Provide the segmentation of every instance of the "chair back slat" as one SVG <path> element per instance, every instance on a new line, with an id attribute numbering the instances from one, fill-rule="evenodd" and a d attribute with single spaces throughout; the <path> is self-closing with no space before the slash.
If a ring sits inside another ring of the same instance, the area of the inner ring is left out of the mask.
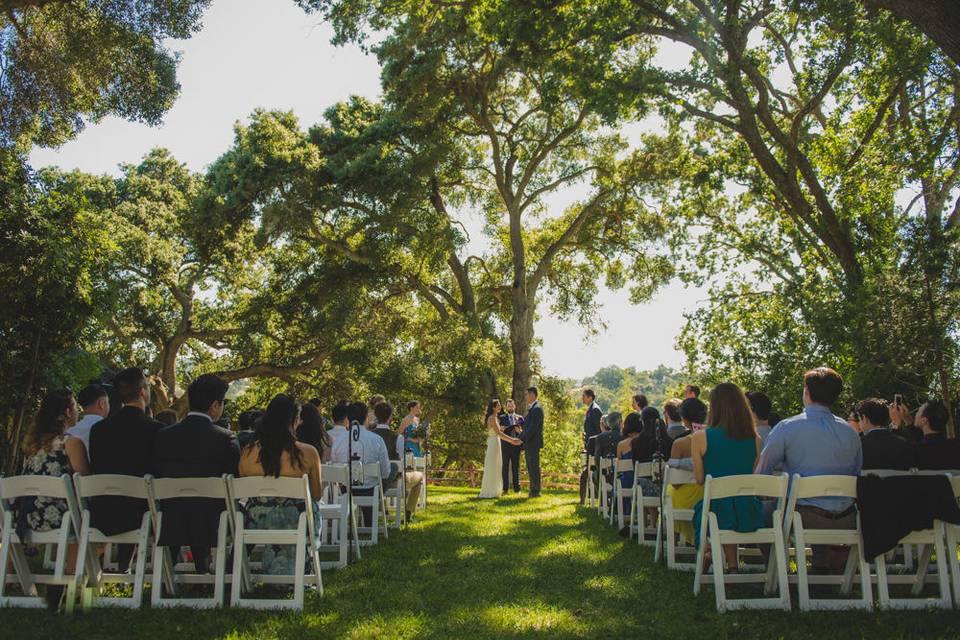
<path id="1" fill-rule="evenodd" d="M 19 497 L 44 497 L 66 499 L 70 497 L 69 482 L 69 476 L 65 474 L 60 476 L 25 475 L 0 478 L 0 497 L 4 500 L 13 500 Z"/>
<path id="2" fill-rule="evenodd" d="M 97 474 L 85 476 L 75 475 L 75 481 L 78 497 L 82 500 L 95 496 L 120 496 L 143 499 L 147 499 L 148 491 L 145 478 L 133 476 L 110 474 Z"/>
<path id="3" fill-rule="evenodd" d="M 299 478 L 283 477 L 279 478 L 269 477 L 247 477 L 230 479 L 230 495 L 235 501 L 254 497 L 277 498 L 288 498 L 305 500 L 310 498 L 307 474 Z"/>
<path id="4" fill-rule="evenodd" d="M 643 477 L 646 478 L 651 478 L 656 474 L 658 464 L 651 462 L 639 462 L 634 465 L 635 478 Z"/>
<path id="5" fill-rule="evenodd" d="M 796 493 L 797 499 L 802 499 L 818 497 L 840 497 L 857 498 L 857 478 L 854 476 L 832 475 L 801 477 L 795 473 L 793 480 L 794 486 L 792 490 Z"/>
<path id="6" fill-rule="evenodd" d="M 628 459 L 621 459 L 616 461 L 614 469 L 616 474 L 628 472 L 634 470 L 634 464 L 632 460 Z"/>
<path id="7" fill-rule="evenodd" d="M 668 467 L 665 467 L 664 479 L 664 483 L 677 485 L 684 484 L 691 484 L 696 482 L 693 472 L 691 470 Z"/>
<path id="8" fill-rule="evenodd" d="M 708 496 L 712 500 L 730 497 L 748 496 L 785 498 L 787 481 L 786 474 L 775 476 L 759 474 L 744 474 L 714 478 L 708 475 L 705 490 L 705 502 Z"/>
<path id="9" fill-rule="evenodd" d="M 150 478 L 150 483 L 155 499 L 160 500 L 179 498 L 204 498 L 227 499 L 228 495 L 224 477 L 205 477 L 203 478 Z"/>

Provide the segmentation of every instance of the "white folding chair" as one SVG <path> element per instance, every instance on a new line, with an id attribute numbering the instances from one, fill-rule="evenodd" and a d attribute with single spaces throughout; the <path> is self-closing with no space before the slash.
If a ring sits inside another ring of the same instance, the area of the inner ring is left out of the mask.
<path id="1" fill-rule="evenodd" d="M 81 514 L 78 557 L 86 558 L 87 581 L 90 586 L 84 588 L 82 596 L 83 609 L 105 606 L 116 606 L 126 608 L 140 608 L 146 576 L 146 563 L 148 558 L 151 529 L 151 518 L 149 509 L 144 510 L 139 528 L 113 535 L 107 535 L 92 526 L 89 502 L 91 498 L 106 496 L 123 497 L 148 501 L 148 493 L 145 480 L 141 477 L 110 474 L 102 474 L 83 476 L 78 473 L 73 475 L 76 495 Z M 99 545 L 108 544 L 115 545 L 127 544 L 134 545 L 135 566 L 132 575 L 121 566 L 116 570 L 108 570 L 100 562 L 98 555 Z M 132 593 L 130 597 L 101 595 L 105 584 L 128 584 L 132 586 Z"/>
<path id="2" fill-rule="evenodd" d="M 322 568 L 344 568 L 347 564 L 348 546 L 352 539 L 356 558 L 360 559 L 360 547 L 357 533 L 356 506 L 351 510 L 349 506 L 349 495 L 346 489 L 349 482 L 349 472 L 346 464 L 324 464 L 321 469 L 321 477 L 324 488 L 324 495 L 326 502 L 320 505 L 320 516 L 324 524 L 319 552 L 324 553 L 334 552 L 338 554 L 337 561 L 321 561 Z M 349 522 L 352 511 L 353 521 Z"/>
<path id="3" fill-rule="evenodd" d="M 873 610 L 870 570 L 863 553 L 859 514 L 856 518 L 856 527 L 852 529 L 811 529 L 803 525 L 801 513 L 796 510 L 797 500 L 822 497 L 837 497 L 856 498 L 857 478 L 853 476 L 831 475 L 804 477 L 794 474 L 783 524 L 785 541 L 789 544 L 792 532 L 796 554 L 797 573 L 787 578 L 798 585 L 799 604 L 801 611 L 858 609 Z M 844 573 L 837 575 L 809 575 L 806 560 L 806 549 L 808 545 L 847 545 L 850 549 Z M 860 575 L 861 598 L 827 599 L 810 597 L 810 584 L 840 585 L 842 594 L 847 595 L 851 592 L 856 572 Z"/>
<path id="4" fill-rule="evenodd" d="M 586 465 L 587 469 L 587 500 L 590 508 L 596 508 L 597 500 L 597 485 L 600 479 L 597 479 L 598 469 L 595 456 L 587 454 L 587 461 Z"/>
<path id="5" fill-rule="evenodd" d="M 182 606 L 199 609 L 220 607 L 224 605 L 225 582 L 232 582 L 234 575 L 225 573 L 228 553 L 228 531 L 234 539 L 233 523 L 230 518 L 231 505 L 225 476 L 196 478 L 154 478 L 148 475 L 145 479 L 148 489 L 148 503 L 155 530 L 152 558 L 153 575 L 152 579 L 151 604 L 154 608 Z M 188 566 L 189 571 L 178 571 L 181 567 L 172 559 L 169 547 L 158 545 L 163 525 L 163 500 L 213 498 L 223 502 L 223 509 L 220 514 L 214 560 L 215 571 L 213 575 Z M 210 597 L 193 597 L 189 598 L 175 597 L 179 584 L 200 584 L 214 586 Z M 165 598 L 164 589 L 171 594 Z"/>
<path id="6" fill-rule="evenodd" d="M 610 497 L 613 490 L 613 486 L 607 479 L 608 472 L 611 472 L 616 461 L 612 458 L 605 457 L 600 459 L 599 467 L 600 475 L 599 480 L 600 490 L 600 494 L 597 506 L 599 512 L 603 518 L 608 519 L 612 524 L 612 513 L 610 510 Z"/>
<path id="7" fill-rule="evenodd" d="M 231 606 L 259 609 L 303 609 L 306 578 L 314 582 L 319 594 L 324 594 L 319 554 L 320 538 L 315 526 L 313 501 L 310 492 L 308 475 L 304 474 L 301 478 L 246 477 L 242 478 L 227 477 L 228 490 L 231 500 L 235 502 L 259 497 L 280 499 L 287 498 L 303 501 L 304 506 L 295 529 L 258 529 L 246 528 L 242 512 L 235 513 L 233 556 L 233 576 L 242 575 L 246 561 L 246 545 L 290 545 L 296 547 L 294 575 L 251 574 L 251 581 L 271 584 L 293 584 L 294 599 L 266 599 L 244 598 L 242 593 L 247 590 L 244 580 L 234 580 L 231 585 Z M 313 574 L 307 575 L 304 568 L 309 553 Z"/>
<path id="8" fill-rule="evenodd" d="M 405 518 L 406 491 L 404 466 L 398 461 L 391 461 L 391 468 L 393 472 L 397 473 L 395 485 L 384 491 L 384 501 L 386 509 L 385 514 L 393 514 L 392 520 L 389 525 L 390 528 L 399 529 L 404 522 Z"/>
<path id="9" fill-rule="evenodd" d="M 946 524 L 946 553 L 949 559 L 950 568 L 952 579 L 954 602 L 955 606 L 960 608 L 960 560 L 958 560 L 958 547 L 960 547 L 960 525 L 952 524 Z M 952 476 L 950 481 L 955 498 L 960 504 L 960 474 Z"/>
<path id="10" fill-rule="evenodd" d="M 706 477 L 702 510 L 700 537 L 695 570 L 694 594 L 699 594 L 701 583 L 710 582 L 710 576 L 703 575 L 703 563 L 706 544 L 710 544 L 713 557 L 713 581 L 718 612 L 739 609 L 790 609 L 790 597 L 788 584 L 782 523 L 782 516 L 786 501 L 788 479 L 786 474 L 775 476 L 756 474 L 727 476 L 719 478 Z M 713 500 L 736 497 L 777 498 L 777 504 L 773 516 L 773 526 L 760 528 L 753 532 L 746 533 L 720 529 L 717 516 L 709 509 Z M 746 544 L 755 545 L 770 544 L 774 547 L 768 561 L 775 564 L 772 582 L 768 581 L 766 573 L 741 573 L 726 575 L 723 570 L 724 561 L 723 544 Z M 765 592 L 770 593 L 775 588 L 779 595 L 775 597 L 727 599 L 725 587 L 727 583 L 765 583 Z"/>
<path id="11" fill-rule="evenodd" d="M 692 524 L 694 513 L 693 508 L 679 509 L 674 507 L 672 497 L 668 493 L 668 488 L 672 485 L 696 484 L 692 470 L 678 469 L 665 466 L 663 484 L 661 488 L 663 509 L 658 519 L 655 561 L 659 562 L 661 550 L 665 548 L 666 563 L 668 568 L 676 570 L 694 570 L 696 565 L 692 562 L 681 562 L 677 559 L 679 554 L 696 555 L 696 547 L 678 544 L 678 536 L 675 526 L 677 522 L 688 522 Z"/>
<path id="12" fill-rule="evenodd" d="M 885 609 L 909 609 L 948 608 L 952 606 L 948 562 L 946 556 L 945 527 L 942 521 L 934 520 L 931 529 L 919 531 L 912 531 L 898 542 L 898 546 L 903 545 L 905 549 L 909 549 L 908 545 L 919 545 L 916 572 L 908 571 L 891 575 L 885 553 L 876 557 L 875 563 L 879 606 Z M 890 586 L 896 584 L 912 584 L 911 597 L 890 597 Z M 930 580 L 938 585 L 939 597 L 930 598 L 922 596 L 923 589 Z M 935 571 L 932 575 L 928 573 L 931 559 L 934 552 L 936 556 Z"/>
<path id="13" fill-rule="evenodd" d="M 427 487 L 429 475 L 428 474 L 431 462 L 431 454 L 425 453 L 422 457 L 413 457 L 413 469 L 422 473 L 424 477 L 421 487 L 420 499 L 418 505 L 418 509 L 424 509 L 427 504 Z"/>
<path id="14" fill-rule="evenodd" d="M 37 584 L 65 586 L 67 591 L 65 610 L 72 613 L 76 597 L 76 590 L 82 575 L 82 556 L 77 556 L 77 566 L 73 574 L 67 573 L 67 557 L 69 545 L 76 542 L 75 519 L 69 508 L 62 516 L 60 527 L 54 530 L 39 532 L 28 530 L 21 540 L 15 529 L 15 502 L 17 498 L 30 498 L 45 497 L 73 501 L 73 492 L 69 476 L 65 474 L 59 477 L 34 475 L 14 476 L 0 479 L 0 515 L 2 519 L 2 529 L 0 533 L 0 607 L 44 608 L 48 605 L 36 588 Z M 24 550 L 24 545 L 50 545 L 56 548 L 52 574 L 33 573 Z M 8 587 L 10 583 L 18 583 L 22 591 L 22 596 L 10 595 Z M 11 578 L 8 574 L 11 567 L 15 575 Z"/>
<path id="15" fill-rule="evenodd" d="M 628 487 L 624 487 L 621 478 L 621 474 L 632 470 L 634 465 L 632 460 L 628 459 L 626 460 L 615 460 L 613 466 L 614 477 L 613 482 L 613 492 L 609 517 L 612 525 L 614 517 L 616 517 L 618 530 L 625 526 L 624 509 L 624 501 L 627 496 L 632 496 L 633 492 L 633 486 Z"/>
<path id="16" fill-rule="evenodd" d="M 377 545 L 381 534 L 386 540 L 389 536 L 385 501 L 379 465 L 375 464 L 363 464 L 362 469 L 362 476 L 366 485 L 371 485 L 373 489 L 372 495 L 359 495 L 354 491 L 354 503 L 360 508 L 369 508 L 371 513 L 371 522 L 364 522 L 362 526 L 358 526 L 358 533 L 367 535 L 366 539 L 360 536 L 359 543 L 364 546 Z"/>
<path id="17" fill-rule="evenodd" d="M 646 526 L 646 513 L 652 509 L 657 516 L 659 522 L 660 496 L 644 496 L 639 480 L 644 477 L 652 481 L 657 473 L 657 464 L 652 462 L 636 462 L 634 466 L 634 485 L 632 489 L 631 510 L 629 515 L 630 531 L 631 538 L 636 533 L 639 544 L 651 546 L 655 545 L 657 532 L 654 528 Z"/>

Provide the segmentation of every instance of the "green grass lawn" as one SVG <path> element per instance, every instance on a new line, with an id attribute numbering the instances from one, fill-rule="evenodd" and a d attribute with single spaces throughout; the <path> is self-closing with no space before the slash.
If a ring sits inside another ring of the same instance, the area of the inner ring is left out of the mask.
<path id="1" fill-rule="evenodd" d="M 142 611 L 103 610 L 71 616 L 24 610 L 0 610 L 0 638 L 139 638 L 183 640 L 197 638 L 485 638 L 517 636 L 547 638 L 839 638 L 960 638 L 960 612 L 819 613 L 745 612 L 716 614 L 712 588 L 706 587 L 698 598 L 691 595 L 692 574 L 670 571 L 652 562 L 652 550 L 621 540 L 613 529 L 588 509 L 579 508 L 573 493 L 550 493 L 538 500 L 510 497 L 495 501 L 474 500 L 475 489 L 431 489 L 429 510 L 408 530 L 373 549 L 365 549 L 362 562 L 343 571 L 325 573 L 326 596 L 309 595 L 305 612 L 280 613 L 233 610 L 207 611 L 178 610 Z"/>

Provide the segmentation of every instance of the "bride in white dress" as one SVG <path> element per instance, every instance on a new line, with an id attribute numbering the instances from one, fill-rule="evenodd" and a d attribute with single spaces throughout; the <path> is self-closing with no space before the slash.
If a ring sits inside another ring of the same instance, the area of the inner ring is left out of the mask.
<path id="1" fill-rule="evenodd" d="M 494 399 L 489 402 L 486 413 L 485 422 L 487 434 L 487 445 L 483 469 L 483 476 L 479 498 L 498 498 L 502 493 L 502 457 L 500 441 L 502 440 L 518 445 L 520 441 L 505 435 L 501 430 L 498 419 L 501 408 L 499 400 Z"/>

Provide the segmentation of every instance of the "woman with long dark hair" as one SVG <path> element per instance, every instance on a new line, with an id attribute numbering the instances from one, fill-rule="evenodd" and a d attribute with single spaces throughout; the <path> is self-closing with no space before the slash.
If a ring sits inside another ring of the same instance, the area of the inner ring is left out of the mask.
<path id="1" fill-rule="evenodd" d="M 328 462 L 330 458 L 331 446 L 331 440 L 323 426 L 320 410 L 313 403 L 305 403 L 300 410 L 300 424 L 296 432 L 296 437 L 299 442 L 311 445 L 319 452 L 322 462 Z"/>
<path id="2" fill-rule="evenodd" d="M 752 474 L 762 448 L 761 438 L 756 433 L 755 424 L 746 396 L 737 385 L 729 382 L 717 385 L 711 392 L 706 428 L 693 434 L 691 444 L 694 474 L 697 483 L 703 484 L 707 475 L 717 478 L 734 475 Z M 762 507 L 758 499 L 752 495 L 711 500 L 711 512 L 716 514 L 721 529 L 730 529 L 742 532 L 753 532 L 763 525 Z M 694 541 L 699 547 L 703 500 L 694 507 Z M 734 570 L 736 562 L 736 545 L 724 545 L 725 569 Z M 705 564 L 713 561 L 707 549 Z"/>
<path id="3" fill-rule="evenodd" d="M 665 462 L 668 458 L 671 441 L 658 410 L 650 405 L 643 408 L 639 414 L 635 412 L 629 414 L 624 424 L 624 439 L 618 445 L 617 458 L 623 460 L 632 460 L 636 462 L 650 462 L 658 446 Z M 639 483 L 643 496 L 657 496 L 660 487 L 649 478 L 643 477 L 635 480 L 633 469 L 620 474 L 621 485 L 625 491 L 630 492 L 635 482 Z M 628 496 L 624 501 L 624 513 L 628 513 L 632 505 L 632 499 Z M 629 526 L 625 526 L 620 533 L 625 536 L 629 534 Z"/>
<path id="4" fill-rule="evenodd" d="M 308 474 L 311 496 L 316 503 L 321 495 L 321 459 L 316 449 L 311 445 L 297 441 L 295 433 L 300 421 L 300 406 L 290 395 L 278 394 L 269 404 L 250 443 L 242 451 L 239 466 L 239 476 L 301 477 Z M 254 529 L 295 529 L 304 506 L 302 501 L 286 498 L 253 498 L 248 501 L 246 512 L 247 526 Z M 295 571 L 295 545 L 269 545 L 264 551 L 262 562 L 264 573 L 290 575 Z M 319 530 L 320 519 L 315 518 Z"/>
<path id="5" fill-rule="evenodd" d="M 25 456 L 23 475 L 39 475 L 56 477 L 77 472 L 84 474 L 89 473 L 85 447 L 80 439 L 68 436 L 65 432 L 78 421 L 78 407 L 72 392 L 66 390 L 51 392 L 45 395 L 26 436 L 23 447 Z M 16 504 L 16 529 L 42 532 L 60 529 L 63 515 L 68 509 L 67 502 L 63 499 L 40 496 L 17 499 Z M 54 609 L 58 606 L 64 592 L 64 586 L 48 585 L 46 592 L 47 605 Z M 73 573 L 76 562 L 77 544 L 70 544 L 68 548 L 67 571 Z"/>

